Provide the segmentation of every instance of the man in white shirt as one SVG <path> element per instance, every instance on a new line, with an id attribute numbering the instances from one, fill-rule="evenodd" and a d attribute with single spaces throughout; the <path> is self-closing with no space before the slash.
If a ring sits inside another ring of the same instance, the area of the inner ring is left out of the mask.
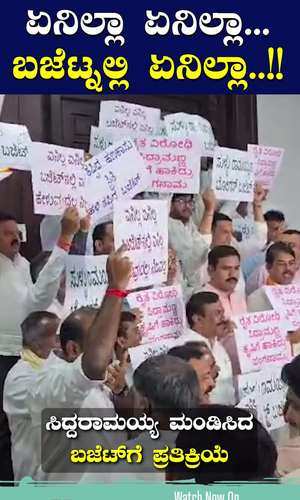
<path id="1" fill-rule="evenodd" d="M 3 403 L 3 388 L 5 377 L 12 366 L 17 362 L 22 346 L 21 324 L 31 311 L 44 310 L 50 306 L 57 293 L 60 278 L 65 266 L 65 260 L 75 233 L 79 230 L 79 214 L 76 209 L 71 208 L 66 210 L 61 223 L 61 233 L 57 245 L 54 249 L 48 262 L 36 283 L 33 285 L 30 274 L 29 262 L 19 254 L 20 246 L 20 239 L 18 227 L 15 218 L 0 212 L 0 316 L 1 320 L 0 331 L 0 455 L 3 460 L 3 465 L 0 469 L 0 480 L 13 480 L 10 456 L 10 444 L 9 431 L 6 416 L 2 409 Z"/>
<path id="2" fill-rule="evenodd" d="M 193 195 L 183 194 L 174 194 L 172 198 L 169 221 L 169 246 L 176 251 L 177 256 L 180 261 L 184 279 L 200 269 L 201 265 L 205 262 L 211 242 L 211 237 L 212 223 L 216 202 L 213 190 L 209 189 L 202 196 L 205 207 L 204 213 L 201 222 L 197 227 L 192 218 L 194 200 Z"/>
<path id="3" fill-rule="evenodd" d="M 32 439 L 35 452 L 32 458 L 33 469 L 38 471 L 34 476 L 37 480 L 47 480 L 50 472 L 44 472 L 40 466 L 41 462 L 41 413 L 44 408 L 84 408 L 103 407 L 103 400 L 107 400 L 106 395 L 98 396 L 101 387 L 105 391 L 103 384 L 108 366 L 111 362 L 119 325 L 122 303 L 132 270 L 132 266 L 128 258 L 123 256 L 123 248 L 109 255 L 107 267 L 109 286 L 108 290 L 98 311 L 94 312 L 93 321 L 89 313 L 78 319 L 78 310 L 66 319 L 61 328 L 61 346 L 64 353 L 64 360 L 50 356 L 36 376 L 35 383 L 29 390 L 28 403 L 31 415 L 32 427 Z M 59 461 L 62 457 L 60 453 L 65 453 L 64 449 L 55 452 L 55 460 Z M 53 460 L 53 456 L 49 456 L 49 461 Z"/>
<path id="4" fill-rule="evenodd" d="M 222 245 L 227 245 L 235 247 L 238 251 L 242 259 L 258 251 L 263 249 L 266 244 L 267 238 L 267 225 L 264 219 L 262 205 L 265 194 L 264 190 L 260 185 L 256 185 L 253 203 L 254 229 L 254 234 L 252 238 L 246 241 L 238 242 L 233 236 L 233 230 L 232 219 L 227 215 L 220 212 L 215 212 L 212 223 L 212 235 L 211 248 Z M 208 272 L 207 253 L 206 258 L 199 270 L 192 270 L 188 274 L 188 283 L 197 291 L 208 282 Z M 245 283 L 242 274 L 240 274 L 238 285 L 238 289 L 244 292 L 245 288 Z"/>
<path id="5" fill-rule="evenodd" d="M 201 341 L 205 342 L 214 355 L 216 362 L 220 369 L 219 377 L 216 387 L 212 392 L 210 398 L 212 402 L 223 404 L 234 404 L 235 400 L 232 376 L 232 368 L 230 359 L 224 348 L 218 340 L 218 337 L 222 337 L 226 323 L 224 313 L 224 309 L 217 294 L 209 292 L 200 292 L 193 295 L 189 301 L 186 308 L 186 314 L 190 329 L 186 331 L 181 340 L 185 342 L 197 342 Z"/>
<path id="6" fill-rule="evenodd" d="M 52 350 L 55 349 L 57 340 L 57 330 L 59 323 L 59 318 L 53 314 L 48 312 L 33 312 L 24 320 L 21 326 L 23 339 L 23 348 L 21 352 L 21 358 L 12 368 L 7 375 L 4 386 L 3 399 L 3 406 L 8 419 L 11 436 L 11 449 L 14 477 L 15 481 L 19 481 L 24 477 L 32 474 L 32 455 L 30 452 L 31 419 L 27 403 L 28 390 L 31 384 L 33 384 L 37 371 L 41 369 Z"/>

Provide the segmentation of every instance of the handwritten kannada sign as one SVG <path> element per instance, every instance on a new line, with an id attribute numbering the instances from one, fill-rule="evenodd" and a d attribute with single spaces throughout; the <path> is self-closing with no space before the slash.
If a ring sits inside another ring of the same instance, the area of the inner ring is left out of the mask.
<path id="1" fill-rule="evenodd" d="M 64 305 L 66 313 L 70 313 L 81 307 L 86 306 L 97 308 L 100 307 L 103 298 L 108 284 L 106 269 L 107 255 L 95 256 L 84 256 L 70 255 L 67 257 L 66 274 L 66 290 L 65 303 Z"/>
<path id="2" fill-rule="evenodd" d="M 291 330 L 295 330 L 300 328 L 300 286 L 292 284 L 292 285 L 265 286 L 264 289 L 267 296 L 273 308 L 282 311 L 287 319 L 291 325 Z"/>
<path id="3" fill-rule="evenodd" d="M 84 150 L 64 147 L 45 143 L 33 142 L 31 150 L 32 184 L 33 188 L 34 208 L 36 214 L 57 215 L 61 215 L 64 209 L 70 207 L 76 207 L 82 214 L 86 214 L 86 197 L 85 199 L 86 176 L 83 169 L 84 159 Z"/>
<path id="4" fill-rule="evenodd" d="M 287 325 L 283 314 L 273 310 L 268 311 L 245 314 L 233 319 L 238 327 L 235 331 L 235 336 L 238 349 L 240 364 L 242 373 L 245 373 L 262 369 L 266 367 L 277 365 L 283 365 L 291 359 L 291 350 L 290 345 L 287 339 Z"/>
<path id="5" fill-rule="evenodd" d="M 284 153 L 284 148 L 248 144 L 248 151 L 253 154 L 253 156 L 256 162 L 256 168 L 255 175 L 256 181 L 260 183 L 264 188 L 270 190 L 272 187 L 281 165 Z"/>
<path id="6" fill-rule="evenodd" d="M 168 269 L 168 204 L 166 200 L 133 200 L 117 202 L 114 205 L 114 231 L 115 247 L 117 248 L 124 244 L 126 245 L 128 252 L 127 252 L 133 264 L 133 273 L 129 285 L 129 289 L 160 284 L 166 281 Z"/>
<path id="7" fill-rule="evenodd" d="M 87 177 L 87 189 L 89 204 L 89 213 L 94 219 L 98 219 L 112 213 L 113 209 L 113 204 L 115 201 L 132 198 L 137 194 L 145 190 L 149 183 L 149 175 L 146 169 L 146 166 L 141 156 L 137 150 L 132 139 L 126 138 L 109 147 L 102 153 L 94 157 L 85 163 L 84 167 Z"/>
<path id="8" fill-rule="evenodd" d="M 158 134 L 160 136 L 165 136 L 169 135 L 167 133 L 166 125 L 164 121 L 165 120 L 160 120 L 160 124 Z"/>
<path id="9" fill-rule="evenodd" d="M 173 347 L 177 345 L 175 339 L 169 339 L 171 340 L 166 340 L 158 342 L 152 343 L 142 344 L 136 347 L 129 349 L 129 353 L 132 367 L 134 371 L 142 362 L 151 357 L 160 355 L 165 354 Z"/>
<path id="10" fill-rule="evenodd" d="M 215 139 L 211 125 L 208 120 L 198 115 L 189 114 L 180 112 L 164 116 L 164 120 L 168 136 L 173 137 L 183 137 L 192 136 L 197 137 L 200 142 L 203 156 L 212 157 L 214 152 L 215 144 Z"/>
<path id="11" fill-rule="evenodd" d="M 180 286 L 166 286 L 168 287 L 155 288 L 133 293 L 128 296 L 128 301 L 131 308 L 138 308 L 143 314 L 143 320 L 140 329 L 142 337 L 142 343 L 157 342 L 170 339 L 176 339 L 183 334 L 185 326 L 185 308 L 182 295 L 182 290 Z"/>
<path id="12" fill-rule="evenodd" d="M 245 240 L 247 240 L 253 238 L 255 231 L 255 226 L 253 221 L 249 219 L 245 218 L 233 218 L 232 222 L 234 231 L 239 232 L 241 233 L 243 242 Z"/>
<path id="13" fill-rule="evenodd" d="M 30 155 L 31 139 L 27 127 L 23 125 L 10 124 L 1 122 L 0 125 L 0 167 L 10 166 L 17 170 L 30 170 Z"/>
<path id="14" fill-rule="evenodd" d="M 238 407 L 247 409 L 255 414 L 257 419 L 261 422 L 268 431 L 275 430 L 285 425 L 283 414 L 283 409 L 285 404 L 287 388 L 281 379 L 281 366 L 276 366 L 253 373 L 243 374 L 238 376 L 238 389 L 240 402 Z"/>
<path id="15" fill-rule="evenodd" d="M 106 150 L 110 146 L 111 146 L 117 142 L 129 136 L 134 139 L 135 138 L 134 134 L 128 134 L 126 131 L 112 128 L 108 128 L 91 126 L 90 135 L 90 142 L 89 153 L 93 155 L 97 155 L 102 152 Z"/>
<path id="16" fill-rule="evenodd" d="M 119 101 L 101 101 L 100 107 L 99 126 L 102 127 L 123 130 L 127 136 L 140 134 L 145 135 L 154 135 L 159 133 L 160 127 L 160 109 Z"/>
<path id="17" fill-rule="evenodd" d="M 229 148 L 215 147 L 212 176 L 212 187 L 216 194 L 217 199 L 240 201 L 245 201 L 249 202 L 253 201 L 254 193 L 254 186 L 255 180 L 254 176 L 255 170 L 254 166 L 255 162 L 251 154 L 247 152 Z"/>
<path id="18" fill-rule="evenodd" d="M 201 146 L 197 138 L 173 139 L 166 137 L 144 137 L 136 140 L 137 147 L 143 158 L 149 173 L 150 183 L 147 190 L 153 192 L 199 193 L 200 165 Z"/>
<path id="19" fill-rule="evenodd" d="M 111 133 L 111 129 L 106 129 L 94 126 L 91 126 L 90 133 L 90 140 L 89 153 L 93 155 L 97 155 L 102 152 L 106 149 L 113 144 L 114 140 Z"/>

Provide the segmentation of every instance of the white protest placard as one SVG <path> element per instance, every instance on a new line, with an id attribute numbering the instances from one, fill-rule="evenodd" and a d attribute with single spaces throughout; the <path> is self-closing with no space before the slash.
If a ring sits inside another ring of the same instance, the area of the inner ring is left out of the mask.
<path id="1" fill-rule="evenodd" d="M 114 140 L 109 130 L 94 126 L 91 126 L 90 133 L 90 138 L 89 153 L 93 155 L 97 155 L 102 152 L 106 149 L 113 144 Z"/>
<path id="2" fill-rule="evenodd" d="M 133 273 L 129 285 L 129 289 L 133 289 L 153 285 L 158 285 L 166 281 L 168 269 L 168 204 L 166 200 L 128 200 L 114 203 L 114 233 L 115 247 L 118 248 L 125 243 L 127 249 L 127 253 L 133 264 Z"/>
<path id="3" fill-rule="evenodd" d="M 31 139 L 27 127 L 24 125 L 11 124 L 0 122 L 0 166 L 4 167 L 9 166 L 17 170 L 30 170 L 30 159 Z"/>
<path id="4" fill-rule="evenodd" d="M 282 148 L 268 146 L 248 144 L 248 151 L 252 153 L 256 163 L 255 179 L 259 183 L 266 189 L 270 190 L 272 187 L 281 165 L 284 153 L 284 149 Z"/>
<path id="5" fill-rule="evenodd" d="M 292 284 L 290 285 L 266 286 L 265 285 L 264 289 L 267 296 L 273 308 L 282 311 L 287 319 L 291 325 L 291 330 L 295 330 L 300 328 L 300 286 Z"/>
<path id="6" fill-rule="evenodd" d="M 237 378 L 238 384 L 238 402 L 237 407 L 246 409 L 255 415 L 256 418 L 260 419 L 262 418 L 260 402 L 259 393 L 259 386 L 258 384 L 260 375 L 263 371 L 258 371 L 240 375 L 239 374 Z"/>
<path id="7" fill-rule="evenodd" d="M 86 176 L 83 169 L 84 159 L 84 150 L 69 148 L 45 143 L 33 142 L 31 149 L 32 180 L 34 203 L 34 210 L 36 214 L 57 215 L 61 215 L 64 210 L 69 207 L 77 208 L 82 215 L 86 215 L 86 200 L 85 196 Z"/>
<path id="8" fill-rule="evenodd" d="M 212 177 L 212 188 L 214 189 L 217 199 L 227 200 L 252 202 L 254 197 L 255 173 L 255 162 L 251 153 L 235 149 L 216 147 L 214 154 Z"/>
<path id="9" fill-rule="evenodd" d="M 196 136 L 201 143 L 202 155 L 208 157 L 213 156 L 215 145 L 215 140 L 212 128 L 210 122 L 201 116 L 181 112 L 164 116 L 164 120 L 168 136 L 173 137 L 179 137 Z"/>
<path id="10" fill-rule="evenodd" d="M 200 183 L 200 165 L 201 147 L 197 138 L 174 139 L 167 137 L 143 137 L 136 140 L 137 147 L 143 158 L 149 173 L 150 183 L 147 190 L 151 192 L 184 193 L 199 193 Z"/>
<path id="11" fill-rule="evenodd" d="M 129 349 L 129 353 L 132 367 L 134 371 L 142 362 L 151 357 L 160 355 L 165 354 L 173 347 L 177 345 L 175 339 L 169 339 L 171 340 L 159 341 L 161 342 L 143 344 L 139 346 Z"/>
<path id="12" fill-rule="evenodd" d="M 84 167 L 87 177 L 87 196 L 89 203 L 89 213 L 95 219 L 111 214 L 113 210 L 113 204 L 115 201 L 132 198 L 137 194 L 145 190 L 149 184 L 149 175 L 146 169 L 146 166 L 132 139 L 127 138 L 120 141 L 109 147 L 102 153 L 94 157 L 85 163 Z"/>
<path id="13" fill-rule="evenodd" d="M 112 128 L 111 129 L 100 127 L 91 126 L 90 135 L 90 142 L 89 153 L 93 155 L 93 156 L 103 152 L 110 146 L 123 139 L 128 137 L 128 133 L 126 131 Z M 129 136 L 133 139 L 137 137 L 133 134 Z"/>
<path id="14" fill-rule="evenodd" d="M 180 286 L 165 286 L 167 287 L 155 288 L 133 293 L 127 296 L 128 302 L 131 308 L 138 308 L 143 314 L 143 319 L 140 328 L 142 339 L 142 343 L 152 343 L 170 339 L 176 339 L 182 335 L 185 329 L 185 307 L 182 295 L 182 290 Z"/>
<path id="15" fill-rule="evenodd" d="M 282 365 L 290 361 L 291 357 L 291 349 L 290 344 L 287 339 L 287 326 L 285 318 L 283 314 L 273 310 L 246 314 L 233 318 L 237 328 L 234 332 L 238 350 L 241 372 L 244 373 L 260 370 L 267 367 L 277 365 Z"/>
<path id="16" fill-rule="evenodd" d="M 271 367 L 258 372 L 240 375 L 238 377 L 238 389 L 240 402 L 237 406 L 241 408 L 245 408 L 254 413 L 256 417 L 264 426 L 269 431 L 275 430 L 285 425 L 283 414 L 283 409 L 285 404 L 287 388 L 281 379 L 281 367 Z"/>
<path id="17" fill-rule="evenodd" d="M 255 233 L 255 226 L 253 220 L 246 218 L 233 218 L 232 221 L 233 226 L 233 230 L 241 233 L 243 242 L 245 240 L 252 239 Z"/>
<path id="18" fill-rule="evenodd" d="M 160 119 L 160 124 L 158 134 L 160 136 L 165 136 L 169 135 L 167 133 L 166 125 L 163 119 L 161 121 Z"/>
<path id="19" fill-rule="evenodd" d="M 154 135 L 159 133 L 160 127 L 160 117 L 161 113 L 160 109 L 125 102 L 119 101 L 101 101 L 100 107 L 99 126 L 107 128 L 118 129 L 126 132 L 126 136 L 136 136 L 140 134 L 145 135 Z"/>
<path id="20" fill-rule="evenodd" d="M 66 293 L 64 306 L 66 313 L 70 313 L 81 307 L 88 306 L 96 308 L 100 307 L 108 285 L 108 280 L 106 270 L 107 255 L 93 256 L 70 255 L 67 257 L 66 274 Z"/>

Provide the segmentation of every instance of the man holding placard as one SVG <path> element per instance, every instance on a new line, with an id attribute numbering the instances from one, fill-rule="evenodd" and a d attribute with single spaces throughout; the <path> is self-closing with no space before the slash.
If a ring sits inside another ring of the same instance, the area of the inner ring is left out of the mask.
<path id="1" fill-rule="evenodd" d="M 193 195 L 187 195 L 174 194 L 172 200 L 169 221 L 169 244 L 176 252 L 181 264 L 184 277 L 190 276 L 199 270 L 201 266 L 206 260 L 211 241 L 212 222 L 216 203 L 214 192 L 209 188 L 202 196 L 205 208 L 203 216 L 198 228 L 192 219 L 194 202 Z"/>
<path id="2" fill-rule="evenodd" d="M 211 248 L 221 245 L 231 245 L 237 249 L 242 259 L 261 250 L 265 247 L 267 239 L 267 226 L 263 214 L 262 203 L 265 193 L 261 186 L 256 185 L 254 191 L 253 207 L 254 223 L 254 232 L 253 237 L 249 240 L 238 242 L 233 235 L 233 223 L 231 218 L 227 215 L 220 212 L 215 212 L 212 222 L 212 237 Z M 206 260 L 199 269 L 195 273 L 195 269 L 191 268 L 188 273 L 187 278 L 188 284 L 196 290 L 198 290 L 209 281 L 209 277 Z M 237 287 L 241 292 L 245 292 L 245 284 L 242 273 L 240 273 L 239 281 Z"/>
<path id="3" fill-rule="evenodd" d="M 276 242 L 268 250 L 266 254 L 266 267 L 269 274 L 266 283 L 266 287 L 261 287 L 250 295 L 247 301 L 249 312 L 264 311 L 279 308 L 283 309 L 275 298 L 272 290 L 292 284 L 296 273 L 296 260 L 295 253 L 290 246 L 282 242 Z M 297 346 L 293 345 L 293 349 L 298 351 L 299 345 L 299 329 L 300 325 L 297 310 L 293 305 L 286 306 L 285 313 L 291 318 L 291 323 L 295 328 L 290 328 L 289 337 L 292 344 L 297 344 Z"/>

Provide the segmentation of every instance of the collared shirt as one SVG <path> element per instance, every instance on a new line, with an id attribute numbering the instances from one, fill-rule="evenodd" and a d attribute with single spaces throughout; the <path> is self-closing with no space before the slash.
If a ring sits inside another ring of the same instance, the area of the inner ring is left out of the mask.
<path id="1" fill-rule="evenodd" d="M 231 405 L 235 403 L 235 397 L 232 374 L 232 368 L 230 359 L 225 349 L 217 339 L 212 343 L 205 337 L 199 333 L 191 329 L 187 329 L 177 342 L 177 345 L 182 345 L 188 342 L 204 342 L 213 354 L 217 364 L 220 368 L 220 372 L 216 382 L 216 387 L 210 394 L 210 399 L 211 403 Z"/>
<path id="2" fill-rule="evenodd" d="M 0 327 L 0 355 L 19 355 L 22 348 L 22 338 L 20 325 L 23 321 L 31 312 L 41 310 L 46 310 L 50 305 L 56 296 L 59 286 L 60 277 L 65 267 L 65 261 L 67 254 L 62 248 L 55 247 L 50 257 L 48 262 L 40 274 L 37 282 L 33 285 L 30 273 L 29 262 L 19 254 L 13 261 L 0 253 L 0 316 L 1 320 Z"/>
<path id="3" fill-rule="evenodd" d="M 239 292 L 236 290 L 229 295 L 229 294 L 216 288 L 209 283 L 203 288 L 202 292 L 203 291 L 207 291 L 212 292 L 218 295 L 224 309 L 226 319 L 230 319 L 235 316 L 243 314 L 247 312 L 247 306 L 245 296 L 244 294 Z"/>

